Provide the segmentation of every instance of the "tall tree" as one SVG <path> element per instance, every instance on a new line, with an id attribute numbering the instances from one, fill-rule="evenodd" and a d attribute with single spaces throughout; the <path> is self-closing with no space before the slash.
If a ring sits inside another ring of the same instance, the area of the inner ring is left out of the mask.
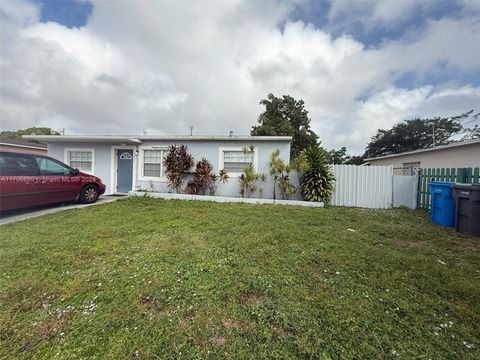
<path id="1" fill-rule="evenodd" d="M 376 134 L 367 145 L 364 157 L 375 157 L 393 154 L 435 146 L 448 144 L 451 140 L 452 136 L 460 133 L 464 130 L 461 121 L 469 117 L 472 111 L 450 118 L 441 117 L 407 120 L 394 126 L 389 130 L 379 129 Z"/>
<path id="2" fill-rule="evenodd" d="M 0 136 L 14 138 L 20 138 L 24 135 L 60 135 L 60 133 L 48 127 L 30 127 L 30 128 L 15 130 L 17 131 L 2 131 L 0 132 Z"/>
<path id="3" fill-rule="evenodd" d="M 480 138 L 480 128 L 478 124 L 480 113 L 478 113 L 474 115 L 473 114 L 472 118 L 465 122 L 464 123 L 464 135 L 461 140 L 469 140 L 476 139 Z M 465 125 L 470 124 L 473 122 L 476 124 L 472 127 L 465 127 Z M 474 112 L 472 110 L 470 113 Z"/>
<path id="4" fill-rule="evenodd" d="M 333 149 L 329 150 L 326 154 L 328 161 L 329 164 L 339 164 L 356 165 L 360 165 L 364 163 L 364 157 L 362 156 L 352 156 L 347 153 L 347 151 L 346 147 L 343 147 L 338 150 Z"/>
<path id="5" fill-rule="evenodd" d="M 351 157 L 347 154 L 347 151 L 346 147 L 343 147 L 338 150 L 332 149 L 327 153 L 327 159 L 330 165 L 331 164 L 343 164 L 347 162 Z"/>
<path id="6" fill-rule="evenodd" d="M 364 160 L 364 156 L 351 156 L 345 163 L 345 164 L 350 165 L 361 165 L 365 162 Z"/>
<path id="7" fill-rule="evenodd" d="M 292 136 L 292 141 L 290 155 L 291 159 L 295 158 L 303 150 L 318 143 L 318 136 L 310 129 L 310 119 L 303 100 L 296 100 L 292 97 L 288 95 L 284 95 L 281 97 L 276 97 L 272 94 L 268 94 L 267 99 L 261 99 L 260 104 L 265 106 L 265 111 L 259 117 L 257 122 L 261 125 L 252 126 L 251 135 L 258 136 Z"/>

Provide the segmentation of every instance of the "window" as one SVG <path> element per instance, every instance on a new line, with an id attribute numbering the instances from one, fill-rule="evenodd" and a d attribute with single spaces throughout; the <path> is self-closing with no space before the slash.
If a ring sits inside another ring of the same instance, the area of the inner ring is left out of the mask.
<path id="1" fill-rule="evenodd" d="M 40 175 L 70 175 L 70 169 L 63 165 L 57 162 L 50 159 L 41 157 L 37 157 L 36 160 L 40 173 Z"/>
<path id="2" fill-rule="evenodd" d="M 159 178 L 164 176 L 163 161 L 164 154 L 165 150 L 144 150 L 143 155 L 144 153 L 143 164 L 143 177 L 155 177 Z"/>
<path id="3" fill-rule="evenodd" d="M 93 173 L 93 150 L 80 149 L 76 150 L 70 150 L 66 149 L 66 158 L 65 162 L 73 168 L 77 168 L 81 171 Z"/>
<path id="4" fill-rule="evenodd" d="M 6 153 L 0 155 L 0 176 L 33 176 L 38 175 L 38 168 L 36 163 L 33 157 L 25 156 L 21 156 L 14 154 L 4 154 Z"/>
<path id="5" fill-rule="evenodd" d="M 220 168 L 223 168 L 227 173 L 234 174 L 240 174 L 244 172 L 245 167 L 251 164 L 256 168 L 256 154 L 255 150 L 246 153 L 241 149 L 220 149 L 221 155 Z"/>

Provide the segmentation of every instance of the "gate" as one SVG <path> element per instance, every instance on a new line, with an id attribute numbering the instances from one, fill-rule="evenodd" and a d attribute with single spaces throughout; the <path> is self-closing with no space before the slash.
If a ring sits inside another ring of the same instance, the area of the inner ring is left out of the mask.
<path id="1" fill-rule="evenodd" d="M 333 170 L 336 179 L 335 186 L 335 190 L 331 201 L 331 205 L 340 206 L 348 206 L 370 208 L 388 208 L 392 207 L 393 197 L 393 166 L 367 166 L 345 165 L 334 165 Z"/>

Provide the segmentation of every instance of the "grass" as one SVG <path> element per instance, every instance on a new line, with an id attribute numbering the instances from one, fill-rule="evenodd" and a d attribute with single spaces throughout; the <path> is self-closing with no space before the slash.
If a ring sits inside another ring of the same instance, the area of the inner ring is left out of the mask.
<path id="1" fill-rule="evenodd" d="M 97 358 L 101 359 L 146 358 L 219 358 L 264 359 L 310 358 L 331 359 L 371 358 L 426 359 L 480 358 L 480 240 L 456 234 L 453 230 L 431 225 L 424 213 L 397 209 L 382 211 L 330 207 L 322 209 L 154 200 L 147 198 L 131 198 L 104 205 L 66 211 L 3 226 L 0 230 L 0 358 Z"/>

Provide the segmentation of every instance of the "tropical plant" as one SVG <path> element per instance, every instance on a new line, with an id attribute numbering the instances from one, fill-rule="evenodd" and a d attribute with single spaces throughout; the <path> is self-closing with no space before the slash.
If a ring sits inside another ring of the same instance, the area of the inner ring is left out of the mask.
<path id="1" fill-rule="evenodd" d="M 192 155 L 188 153 L 187 145 L 171 145 L 166 157 L 164 158 L 163 163 L 165 167 L 165 172 L 168 182 L 168 186 L 172 189 L 179 193 L 180 193 L 183 178 L 186 173 L 194 164 Z"/>
<path id="2" fill-rule="evenodd" d="M 297 189 L 290 180 L 289 175 L 282 175 L 278 180 L 278 186 L 282 195 L 282 198 L 285 200 L 289 199 L 292 195 L 296 193 Z"/>
<path id="3" fill-rule="evenodd" d="M 280 157 L 280 150 L 276 149 L 270 156 L 269 171 L 274 183 L 273 190 L 273 199 L 276 199 L 276 188 L 278 184 L 283 199 L 286 199 L 290 196 L 296 192 L 296 188 L 289 180 L 289 174 L 291 170 L 290 165 L 286 164 Z"/>
<path id="4" fill-rule="evenodd" d="M 222 168 L 217 176 L 212 171 L 213 167 L 207 159 L 203 158 L 199 161 L 198 161 L 195 168 L 195 172 L 192 180 L 189 181 L 187 185 L 187 191 L 191 194 L 197 194 L 204 195 L 208 192 L 210 195 L 214 195 L 217 186 L 219 182 L 224 183 L 228 181 L 228 176 Z"/>
<path id="5" fill-rule="evenodd" d="M 255 148 L 253 144 L 249 145 L 246 145 L 242 147 L 242 152 L 246 155 L 247 155 L 255 150 Z"/>
<path id="6" fill-rule="evenodd" d="M 291 161 L 290 166 L 292 170 L 296 170 L 300 175 L 304 174 L 308 169 L 309 167 L 305 154 L 305 152 L 301 152 L 300 154 Z"/>
<path id="7" fill-rule="evenodd" d="M 215 181 L 211 183 L 208 189 L 210 195 L 214 195 L 216 191 L 217 187 L 220 182 L 224 184 L 224 183 L 228 182 L 229 176 L 225 171 L 224 169 L 221 169 L 218 175 L 215 175 Z"/>
<path id="8" fill-rule="evenodd" d="M 244 169 L 244 172 L 239 176 L 240 193 L 242 197 L 248 197 L 256 190 L 257 186 L 257 182 L 260 178 L 261 174 L 258 174 L 252 164 L 248 164 Z"/>
<path id="9" fill-rule="evenodd" d="M 263 173 L 259 173 L 258 176 L 258 181 L 261 181 L 259 182 L 264 183 L 267 179 L 267 175 Z M 263 196 L 263 188 L 261 185 L 258 190 L 259 194 L 259 197 L 262 198 Z"/>
<path id="10" fill-rule="evenodd" d="M 305 152 L 305 156 L 308 163 L 308 168 L 303 176 L 302 183 L 302 191 L 305 199 L 309 201 L 322 201 L 326 203 L 330 200 L 333 194 L 335 178 L 327 161 L 325 151 L 318 145 L 307 148 Z"/>

